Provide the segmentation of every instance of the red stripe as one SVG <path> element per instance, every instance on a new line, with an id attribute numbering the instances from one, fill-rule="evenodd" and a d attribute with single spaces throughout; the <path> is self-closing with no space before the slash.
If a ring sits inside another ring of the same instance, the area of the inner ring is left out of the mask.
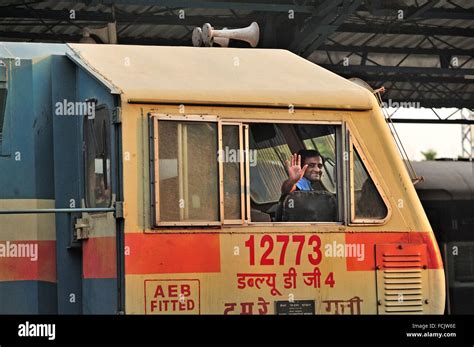
<path id="1" fill-rule="evenodd" d="M 93 278 L 116 278 L 117 263 L 116 250 L 116 237 L 97 237 L 87 239 L 83 244 L 83 277 L 88 279 Z"/>
<path id="2" fill-rule="evenodd" d="M 375 270 L 376 264 L 375 245 L 398 244 L 411 244 L 415 245 L 420 244 L 426 244 L 427 248 L 427 269 L 442 269 L 443 267 L 440 253 L 433 234 L 429 232 L 379 232 L 375 233 L 369 232 L 356 232 L 346 234 L 346 244 L 364 244 L 365 256 L 364 260 L 360 261 L 353 257 L 349 258 L 346 258 L 347 271 L 368 271 Z"/>
<path id="3" fill-rule="evenodd" d="M 125 255 L 125 268 L 126 274 L 151 274 L 174 273 L 199 273 L 220 272 L 220 238 L 219 234 L 155 234 L 127 233 L 125 237 L 126 254 Z"/>
<path id="4" fill-rule="evenodd" d="M 0 281 L 38 280 L 39 281 L 56 282 L 56 241 L 51 241 L 24 240 L 20 241 L 9 241 L 10 254 L 0 254 Z M 36 260 L 32 259 L 32 252 L 22 254 L 27 256 L 12 256 L 11 250 L 14 248 L 18 249 L 19 246 L 37 247 Z M 2 248 L 7 245 L 6 241 L 0 241 Z"/>
<path id="5" fill-rule="evenodd" d="M 442 269 L 444 268 L 440 251 L 437 243 L 435 238 L 433 234 L 428 232 L 409 232 L 409 239 L 411 244 L 426 244 L 428 253 L 428 265 L 427 265 L 429 269 Z"/>

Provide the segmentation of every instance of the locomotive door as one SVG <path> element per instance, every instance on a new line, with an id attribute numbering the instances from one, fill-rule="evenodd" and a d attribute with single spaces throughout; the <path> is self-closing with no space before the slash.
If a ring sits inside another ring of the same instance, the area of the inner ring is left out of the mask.
<path id="1" fill-rule="evenodd" d="M 118 309 L 117 256 L 116 221 L 115 206 L 117 205 L 116 196 L 118 181 L 112 164 L 115 160 L 115 131 L 110 110 L 106 105 L 100 105 L 95 107 L 95 114 L 84 118 L 83 132 L 84 193 L 81 207 L 88 209 L 75 222 L 75 238 L 82 241 L 82 283 L 83 313 L 117 313 Z"/>

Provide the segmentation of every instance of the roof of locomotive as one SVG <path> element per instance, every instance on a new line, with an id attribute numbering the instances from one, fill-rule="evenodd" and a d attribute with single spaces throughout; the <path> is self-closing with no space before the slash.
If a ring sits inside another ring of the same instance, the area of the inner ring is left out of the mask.
<path id="1" fill-rule="evenodd" d="M 272 49 L 257 49 L 149 46 L 78 44 L 68 44 L 74 53 L 71 58 L 81 64 L 86 64 L 90 71 L 108 82 L 119 92 L 123 94 L 123 99 L 139 103 L 144 102 L 223 105 L 299 107 L 364 110 L 371 109 L 370 92 L 339 76 L 286 50 Z"/>
<path id="2" fill-rule="evenodd" d="M 84 44 L 63 44 L 8 42 L 0 42 L 0 58 L 15 58 L 30 59 L 54 55 L 66 55 L 91 74 L 114 93 L 122 94 L 124 100 L 137 102 L 254 106 L 303 107 L 325 109 L 368 110 L 372 108 L 370 92 L 344 78 L 337 75 L 286 50 L 274 49 L 260 49 L 153 46 Z"/>

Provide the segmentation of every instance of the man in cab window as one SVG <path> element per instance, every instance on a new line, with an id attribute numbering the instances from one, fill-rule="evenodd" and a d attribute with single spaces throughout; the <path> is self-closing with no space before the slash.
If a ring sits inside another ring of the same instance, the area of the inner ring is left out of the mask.
<path id="1" fill-rule="evenodd" d="M 323 173 L 324 163 L 324 159 L 318 151 L 314 150 L 300 150 L 297 154 L 293 154 L 290 161 L 286 161 L 286 165 L 289 178 L 282 185 L 282 194 L 280 200 L 276 219 L 283 221 L 297 221 L 332 222 L 337 220 L 337 205 L 335 195 L 327 190 L 321 180 Z M 286 199 L 290 193 L 295 191 L 308 192 L 302 194 L 296 193 L 288 200 Z"/>
<path id="2" fill-rule="evenodd" d="M 286 166 L 289 178 L 283 182 L 281 190 L 283 197 L 290 193 L 297 190 L 304 191 L 327 191 L 321 181 L 323 173 L 324 160 L 321 154 L 315 150 L 300 150 L 298 153 L 291 156 L 291 161 L 286 161 Z"/>

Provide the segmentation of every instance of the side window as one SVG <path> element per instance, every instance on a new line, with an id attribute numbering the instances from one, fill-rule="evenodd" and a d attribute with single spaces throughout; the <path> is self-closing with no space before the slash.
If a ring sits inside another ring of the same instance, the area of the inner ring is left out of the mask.
<path id="1" fill-rule="evenodd" d="M 229 224 L 239 224 L 243 223 L 245 212 L 244 193 L 243 189 L 244 185 L 244 163 L 243 138 L 243 130 L 241 124 L 226 124 L 222 126 L 222 148 L 220 151 L 219 160 L 222 164 L 224 187 L 223 191 L 224 197 L 224 223 Z"/>
<path id="2" fill-rule="evenodd" d="M 178 224 L 209 224 L 220 221 L 218 169 L 218 162 L 216 158 L 218 151 L 218 128 L 216 122 L 159 120 L 154 119 L 157 132 L 157 151 L 158 155 L 157 170 L 155 170 L 155 199 L 155 224 L 171 223 Z"/>
<path id="3" fill-rule="evenodd" d="M 256 159 L 250 166 L 250 209 L 252 222 L 335 222 L 339 220 L 338 211 L 338 201 L 336 173 L 337 165 L 336 135 L 338 126 L 313 124 L 251 123 L 249 140 L 250 154 Z M 295 180 L 291 173 L 303 169 L 306 164 L 307 167 L 301 178 Z M 301 163 L 291 163 L 294 153 L 299 153 L 301 157 Z M 286 165 L 287 160 L 289 165 L 292 169 Z"/>
<path id="4" fill-rule="evenodd" d="M 0 144 L 2 143 L 3 133 L 4 124 L 5 120 L 6 105 L 8 90 L 8 80 L 7 78 L 8 74 L 8 70 L 6 64 L 2 61 L 0 59 Z"/>
<path id="5" fill-rule="evenodd" d="M 150 145 L 150 170 L 152 222 L 154 226 L 209 226 L 225 224 L 243 224 L 245 219 L 245 172 L 244 125 L 240 123 L 226 122 L 218 122 L 217 116 L 203 116 L 189 115 L 185 117 L 160 114 L 149 114 Z"/>
<path id="6" fill-rule="evenodd" d="M 316 150 L 320 152 L 324 159 L 324 174 L 321 179 L 325 187 L 331 192 L 335 193 L 336 189 L 336 151 L 335 133 L 330 134 L 317 137 L 311 137 L 304 140 L 305 147 L 308 149 Z M 306 128 L 302 127 L 303 132 Z"/>
<path id="7" fill-rule="evenodd" d="M 279 126 L 272 124 L 250 124 L 250 153 L 256 159 L 250 165 L 250 179 L 251 199 L 256 205 L 273 204 L 279 201 L 281 194 L 281 185 L 288 177 L 285 167 L 285 160 L 289 159 L 292 153 L 282 132 Z"/>
<path id="8" fill-rule="evenodd" d="M 382 220 L 387 216 L 388 210 L 377 188 L 369 174 L 356 148 L 353 147 L 353 197 L 353 203 L 354 207 L 353 214 L 353 222 L 373 222 L 377 220 Z"/>
<path id="9" fill-rule="evenodd" d="M 150 144 L 150 177 L 152 222 L 154 226 L 211 226 L 225 224 L 242 224 L 246 221 L 255 222 L 336 222 L 341 220 L 338 201 L 342 196 L 337 180 L 338 151 L 335 138 L 340 135 L 341 127 L 332 125 L 296 124 L 246 123 L 219 121 L 216 116 L 182 115 L 177 116 L 164 114 L 150 113 L 149 118 Z M 306 152 L 303 167 L 307 164 L 307 174 L 293 185 L 295 189 L 287 192 L 283 189 L 291 171 L 285 165 L 285 161 L 291 161 L 292 153 Z"/>
<path id="10" fill-rule="evenodd" d="M 112 197 L 110 175 L 110 158 L 111 154 L 110 141 L 110 122 L 109 111 L 106 106 L 98 106 L 95 111 L 95 117 L 84 116 L 84 139 L 85 183 L 86 205 L 91 208 L 106 207 L 110 206 Z"/>

